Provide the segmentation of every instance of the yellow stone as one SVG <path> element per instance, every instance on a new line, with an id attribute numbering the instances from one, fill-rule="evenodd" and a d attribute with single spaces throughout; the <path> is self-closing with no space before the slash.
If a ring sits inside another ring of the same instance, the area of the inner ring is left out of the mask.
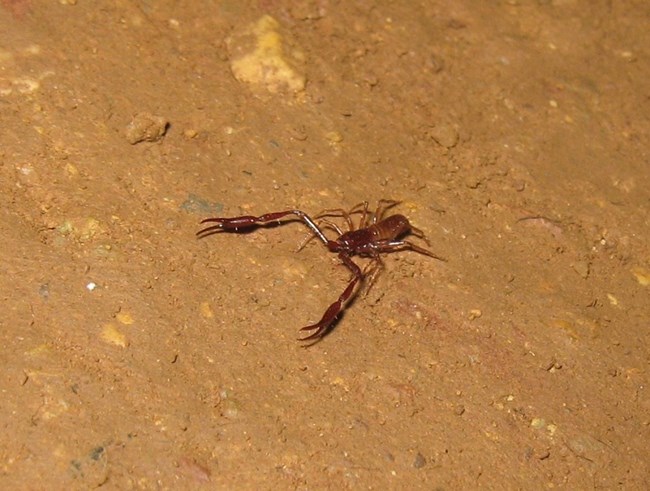
<path id="1" fill-rule="evenodd" d="M 120 331 L 111 323 L 107 323 L 103 326 L 101 335 L 102 339 L 106 342 L 123 348 L 128 345 L 125 335 Z"/>
<path id="2" fill-rule="evenodd" d="M 639 284 L 646 286 L 650 285 L 650 271 L 644 268 L 640 267 L 635 267 L 630 270 L 634 276 Z"/>
<path id="3" fill-rule="evenodd" d="M 236 79 L 242 82 L 260 86 L 272 93 L 282 92 L 287 90 L 297 92 L 304 90 L 306 82 L 306 76 L 297 70 L 304 62 L 304 55 L 298 49 L 288 49 L 287 44 L 280 32 L 280 25 L 274 18 L 268 15 L 264 15 L 256 22 L 250 25 L 240 32 L 233 35 L 228 41 L 228 46 L 231 53 L 231 70 Z"/>
<path id="4" fill-rule="evenodd" d="M 116 318 L 121 324 L 126 325 L 131 325 L 134 323 L 134 319 L 132 317 L 128 312 L 120 312 L 116 315 Z"/>
<path id="5" fill-rule="evenodd" d="M 209 302 L 202 302 L 200 305 L 200 312 L 203 317 L 209 319 L 214 317 L 214 315 L 213 311 Z"/>
<path id="6" fill-rule="evenodd" d="M 545 427 L 546 423 L 544 419 L 542 418 L 533 418 L 531 421 L 530 426 L 533 428 L 537 429 L 541 429 Z"/>

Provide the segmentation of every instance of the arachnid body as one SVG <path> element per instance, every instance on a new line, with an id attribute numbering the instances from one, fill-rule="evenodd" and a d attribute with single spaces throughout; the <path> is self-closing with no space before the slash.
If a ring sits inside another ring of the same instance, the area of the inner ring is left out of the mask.
<path id="1" fill-rule="evenodd" d="M 368 202 L 361 203 L 350 210 L 334 209 L 325 210 L 316 215 L 313 219 L 300 210 L 291 210 L 269 213 L 258 216 L 241 216 L 230 218 L 207 218 L 200 222 L 214 224 L 197 232 L 197 236 L 201 238 L 219 232 L 239 232 L 258 226 L 283 223 L 282 218 L 291 217 L 302 222 L 313 232 L 311 238 L 316 237 L 325 245 L 330 252 L 337 253 L 340 260 L 354 275 L 338 299 L 330 305 L 317 323 L 302 328 L 301 331 L 314 331 L 299 340 L 304 341 L 317 341 L 327 333 L 333 322 L 342 311 L 346 302 L 352 297 L 356 287 L 368 277 L 372 280 L 383 265 L 380 254 L 408 250 L 438 259 L 445 260 L 425 249 L 402 238 L 410 233 L 426 241 L 423 232 L 411 225 L 405 216 L 398 214 L 385 216 L 387 210 L 400 202 L 391 200 L 380 200 L 375 213 L 369 212 Z M 354 255 L 371 258 L 371 262 L 362 270 L 352 259 Z M 343 232 L 338 225 L 328 218 L 343 218 L 349 229 Z M 339 236 L 334 240 L 327 239 L 323 229 L 333 229 Z M 351 216 L 360 214 L 359 225 L 355 227 Z"/>

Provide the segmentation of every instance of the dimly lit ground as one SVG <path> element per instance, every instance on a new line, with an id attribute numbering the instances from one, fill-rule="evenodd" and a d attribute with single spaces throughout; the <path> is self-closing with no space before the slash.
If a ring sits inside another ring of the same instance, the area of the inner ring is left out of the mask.
<path id="1" fill-rule="evenodd" d="M 575 1 L 280 2 L 198 1 L 114 2 L 1 0 L 0 5 L 0 222 L 3 231 L 0 284 L 2 314 L 1 489 L 446 489 L 649 489 L 650 399 L 648 395 L 650 244 L 649 90 L 650 6 L 645 2 Z M 326 338 L 305 350 L 297 329 L 315 322 L 344 289 L 350 273 L 316 240 L 297 252 L 308 231 L 300 222 L 196 240 L 200 220 L 210 216 L 256 215 L 295 207 L 311 214 L 384 198 L 403 201 L 390 212 L 403 214 L 429 237 L 431 250 L 447 262 L 408 252 L 391 254 L 371 290 L 361 292 Z"/>

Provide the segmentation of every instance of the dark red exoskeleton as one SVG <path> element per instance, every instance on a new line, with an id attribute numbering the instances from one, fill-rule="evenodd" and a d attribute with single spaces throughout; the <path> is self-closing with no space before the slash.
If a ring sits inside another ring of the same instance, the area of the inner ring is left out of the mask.
<path id="1" fill-rule="evenodd" d="M 310 238 L 317 237 L 332 252 L 337 253 L 340 260 L 352 273 L 353 277 L 339 298 L 327 308 L 319 322 L 302 328 L 301 331 L 315 331 L 298 340 L 305 341 L 317 341 L 327 334 L 333 322 L 342 311 L 346 302 L 352 297 L 357 285 L 363 282 L 369 275 L 372 281 L 383 264 L 380 254 L 404 250 L 409 250 L 441 260 L 445 260 L 425 249 L 402 238 L 410 234 L 427 241 L 422 231 L 412 226 L 404 215 L 397 214 L 384 217 L 386 211 L 400 202 L 392 200 L 380 200 L 375 213 L 369 212 L 368 202 L 363 202 L 348 211 L 340 209 L 327 209 L 316 215 L 313 219 L 300 210 L 291 210 L 269 213 L 258 216 L 242 216 L 230 218 L 206 218 L 201 223 L 214 223 L 196 234 L 200 238 L 222 231 L 238 232 L 266 224 L 281 223 L 284 217 L 294 216 L 308 227 L 313 234 Z M 351 258 L 355 256 L 369 257 L 372 261 L 362 270 Z M 344 233 L 337 224 L 327 218 L 344 218 L 349 230 Z M 339 235 L 335 240 L 329 240 L 323 231 L 326 227 L 333 230 Z M 360 214 L 359 225 L 355 228 L 351 216 Z"/>

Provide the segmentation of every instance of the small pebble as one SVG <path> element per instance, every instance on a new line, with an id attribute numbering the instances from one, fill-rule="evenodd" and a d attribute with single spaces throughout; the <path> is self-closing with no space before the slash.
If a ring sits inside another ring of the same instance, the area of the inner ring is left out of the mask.
<path id="1" fill-rule="evenodd" d="M 124 348 L 129 345 L 125 335 L 114 325 L 111 323 L 106 323 L 102 328 L 101 336 L 102 340 L 109 344 Z"/>
<path id="2" fill-rule="evenodd" d="M 135 115 L 130 123 L 126 126 L 126 138 L 129 143 L 133 145 L 144 141 L 151 142 L 156 142 L 162 139 L 166 132 L 169 126 L 168 120 L 163 117 L 150 114 L 146 112 L 142 112 Z"/>
<path id="3" fill-rule="evenodd" d="M 540 418 L 533 418 L 531 421 L 530 426 L 535 429 L 541 429 L 545 427 L 546 423 L 544 419 Z"/>
<path id="4" fill-rule="evenodd" d="M 638 283 L 643 286 L 647 286 L 650 285 L 650 271 L 644 268 L 640 267 L 633 267 L 631 271 Z"/>
<path id="5" fill-rule="evenodd" d="M 589 276 L 590 270 L 590 266 L 588 262 L 586 261 L 578 261 L 571 266 L 584 280 L 585 279 Z"/>
<path id="6" fill-rule="evenodd" d="M 46 284 L 42 284 L 39 288 L 39 295 L 45 300 L 49 299 L 50 293 L 49 288 L 49 284 L 45 283 Z"/>
<path id="7" fill-rule="evenodd" d="M 196 138 L 198 135 L 198 131 L 190 128 L 191 129 L 188 129 L 184 130 L 183 134 L 185 138 L 190 139 Z"/>
<path id="8" fill-rule="evenodd" d="M 459 140 L 459 133 L 452 125 L 448 124 L 439 124 L 430 129 L 428 135 L 440 145 L 448 149 L 452 148 L 456 146 Z"/>
<path id="9" fill-rule="evenodd" d="M 413 464 L 413 468 L 419 469 L 425 466 L 426 464 L 426 460 L 424 456 L 419 452 L 418 452 L 415 457 Z"/>

